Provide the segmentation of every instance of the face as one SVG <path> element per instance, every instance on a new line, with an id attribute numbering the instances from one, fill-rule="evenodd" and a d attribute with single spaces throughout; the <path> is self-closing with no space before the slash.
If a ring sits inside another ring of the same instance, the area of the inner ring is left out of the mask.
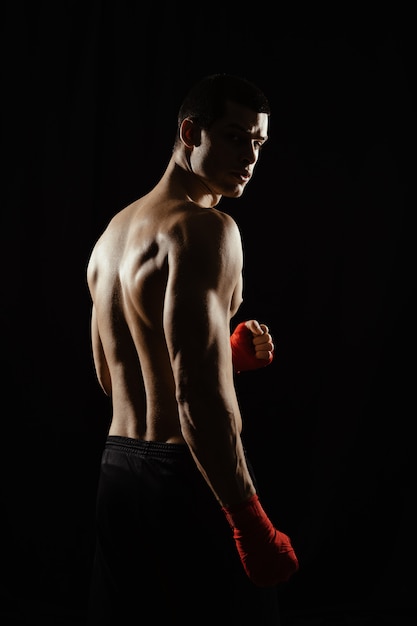
<path id="1" fill-rule="evenodd" d="M 226 197 L 237 197 L 241 196 L 252 175 L 260 154 L 261 148 L 267 139 L 268 125 L 268 115 L 264 113 L 256 113 L 247 108 L 229 101 L 224 116 L 212 124 L 210 130 L 201 130 L 200 139 L 193 147 L 190 157 L 190 165 L 192 170 L 209 189 L 213 194 L 222 195 Z"/>

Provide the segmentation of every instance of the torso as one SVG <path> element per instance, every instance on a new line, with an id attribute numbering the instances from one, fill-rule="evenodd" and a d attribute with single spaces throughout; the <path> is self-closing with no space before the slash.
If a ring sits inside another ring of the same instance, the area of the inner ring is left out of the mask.
<path id="1" fill-rule="evenodd" d="M 103 349 L 93 343 L 94 357 L 98 374 L 104 366 L 100 361 L 105 358 L 111 378 L 112 419 L 109 434 L 148 440 L 176 443 L 184 443 L 180 428 L 174 380 L 164 334 L 163 315 L 170 265 L 181 252 L 177 247 L 176 230 L 186 224 L 191 214 L 194 220 L 200 214 L 205 225 L 204 213 L 210 211 L 222 221 L 232 219 L 215 209 L 203 209 L 189 202 L 160 198 L 155 190 L 117 214 L 95 246 L 89 263 L 88 280 L 97 319 L 97 324 Z M 241 283 L 238 279 L 231 305 L 230 316 L 234 314 L 241 302 Z"/>

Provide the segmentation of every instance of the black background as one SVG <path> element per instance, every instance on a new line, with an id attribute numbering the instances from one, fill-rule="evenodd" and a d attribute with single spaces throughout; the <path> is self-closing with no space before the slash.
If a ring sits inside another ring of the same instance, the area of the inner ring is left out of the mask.
<path id="1" fill-rule="evenodd" d="M 303 7 L 291 11 L 265 4 L 179 5 L 161 2 L 6 2 L 1 5 L 2 79 L 2 230 L 2 434 L 1 502 L 3 510 L 1 612 L 3 624 L 83 624 L 92 554 L 94 501 L 99 461 L 109 417 L 109 406 L 95 379 L 89 345 L 90 303 L 85 280 L 86 262 L 95 240 L 115 212 L 154 186 L 168 162 L 175 134 L 177 109 L 186 90 L 204 74 L 226 71 L 246 76 L 264 89 L 272 105 L 270 136 L 253 179 L 241 200 L 223 200 L 221 207 L 235 218 L 243 235 L 245 259 L 245 300 L 235 322 L 252 317 L 268 324 L 276 342 L 276 359 L 267 369 L 238 376 L 237 385 L 245 421 L 244 439 L 258 474 L 264 505 L 279 527 L 292 537 L 300 559 L 300 572 L 279 591 L 284 624 L 407 624 L 415 605 L 415 318 L 415 51 L 411 14 L 400 8 L 365 14 L 357 8 L 339 9 L 339 13 Z"/>

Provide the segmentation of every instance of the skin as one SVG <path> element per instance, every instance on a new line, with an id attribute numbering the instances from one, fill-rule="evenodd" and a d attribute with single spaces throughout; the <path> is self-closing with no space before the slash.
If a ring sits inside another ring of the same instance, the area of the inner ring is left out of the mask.
<path id="1" fill-rule="evenodd" d="M 229 506 L 246 500 L 256 492 L 246 464 L 241 440 L 242 420 L 235 389 L 230 343 L 230 322 L 242 302 L 242 244 L 239 231 L 233 219 L 216 208 L 222 197 L 239 198 L 253 174 L 262 144 L 267 140 L 268 117 L 228 101 L 225 115 L 205 131 L 190 119 L 183 120 L 172 156 L 161 179 L 150 192 L 115 215 L 93 249 L 87 274 L 92 301 L 91 331 L 94 361 L 99 382 L 112 403 L 112 417 L 109 434 L 170 443 L 182 443 L 188 446 L 199 469 L 221 506 Z M 268 358 L 274 348 L 267 326 L 252 320 L 246 323 L 252 332 L 257 358 Z"/>

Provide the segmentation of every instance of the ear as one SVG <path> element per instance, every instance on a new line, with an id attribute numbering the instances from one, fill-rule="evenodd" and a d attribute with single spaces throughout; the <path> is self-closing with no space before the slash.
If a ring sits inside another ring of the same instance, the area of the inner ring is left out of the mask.
<path id="1" fill-rule="evenodd" d="M 184 143 L 186 147 L 191 148 L 200 145 L 201 139 L 201 130 L 197 123 L 191 119 L 187 118 L 183 120 L 183 121 L 180 127 L 180 140 Z"/>

